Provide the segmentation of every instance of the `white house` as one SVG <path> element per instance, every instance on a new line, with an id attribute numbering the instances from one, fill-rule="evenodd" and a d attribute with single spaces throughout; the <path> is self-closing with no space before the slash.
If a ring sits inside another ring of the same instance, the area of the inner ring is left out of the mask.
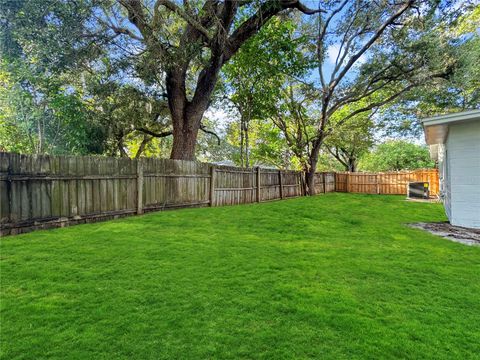
<path id="1" fill-rule="evenodd" d="M 458 113 L 427 118 L 422 121 L 424 127 L 426 143 L 430 146 L 430 152 L 433 159 L 438 161 L 440 182 L 440 195 L 444 204 L 447 215 L 451 224 L 471 228 L 480 228 L 480 110 L 472 110 Z"/>

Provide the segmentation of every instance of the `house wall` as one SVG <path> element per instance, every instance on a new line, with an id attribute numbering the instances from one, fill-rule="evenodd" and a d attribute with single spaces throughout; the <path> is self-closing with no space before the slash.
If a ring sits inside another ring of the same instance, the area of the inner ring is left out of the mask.
<path id="1" fill-rule="evenodd" d="M 445 192 L 444 199 L 446 210 L 450 220 L 453 225 L 476 228 L 480 228 L 480 121 L 472 121 L 456 124 L 450 124 L 446 144 L 445 152 L 446 158 L 445 165 Z"/>
<path id="2" fill-rule="evenodd" d="M 444 144 L 437 144 L 434 149 L 438 152 L 434 155 L 438 163 L 439 183 L 439 193 L 442 200 L 444 204 L 445 211 L 450 221 L 451 217 L 451 201 L 450 182 L 448 178 L 447 165 L 447 160 L 446 158 L 447 154 L 446 149 Z"/>

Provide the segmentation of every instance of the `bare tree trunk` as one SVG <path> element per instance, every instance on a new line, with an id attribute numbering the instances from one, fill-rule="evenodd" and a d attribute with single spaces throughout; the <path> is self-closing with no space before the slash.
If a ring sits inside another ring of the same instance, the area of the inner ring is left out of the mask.
<path id="1" fill-rule="evenodd" d="M 352 172 L 356 172 L 356 160 L 354 159 L 349 159 L 348 168 L 348 170 L 346 171 Z"/>
<path id="2" fill-rule="evenodd" d="M 42 124 L 42 120 L 40 119 L 38 119 L 37 123 L 38 141 L 36 152 L 36 154 L 41 154 L 43 151 L 44 136 L 42 135 L 44 134 Z"/>
<path id="3" fill-rule="evenodd" d="M 44 130 L 44 118 L 46 111 L 46 105 L 43 105 L 43 109 L 42 116 L 37 119 L 37 123 L 38 141 L 36 152 L 38 154 L 42 154 L 44 149 L 44 141 L 45 143 L 44 135 L 45 131 Z"/>
<path id="4" fill-rule="evenodd" d="M 244 128 L 243 120 L 243 116 L 242 115 L 240 122 L 240 163 L 241 167 L 244 167 L 244 132 L 243 128 Z"/>
<path id="5" fill-rule="evenodd" d="M 120 153 L 120 156 L 123 157 L 128 157 L 128 153 L 125 150 L 123 140 L 123 135 L 122 135 L 118 137 L 117 138 L 117 147 Z"/>
<path id="6" fill-rule="evenodd" d="M 249 150 L 249 139 L 248 126 L 246 123 L 245 128 L 245 157 L 246 167 L 248 168 L 250 167 Z"/>
<path id="7" fill-rule="evenodd" d="M 314 142 L 308 162 L 309 162 L 308 170 L 305 175 L 306 178 L 307 192 L 308 195 L 315 195 L 315 177 L 316 167 L 318 163 L 318 159 L 321 146 L 323 142 L 323 139 L 319 139 Z"/>
<path id="8" fill-rule="evenodd" d="M 144 151 L 146 146 L 152 139 L 152 138 L 145 134 L 139 147 L 136 153 L 135 158 L 136 159 L 137 159 L 141 156 Z"/>

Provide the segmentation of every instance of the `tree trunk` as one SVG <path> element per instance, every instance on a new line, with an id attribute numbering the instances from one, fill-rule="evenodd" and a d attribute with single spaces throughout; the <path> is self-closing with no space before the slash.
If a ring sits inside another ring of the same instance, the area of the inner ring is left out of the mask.
<path id="1" fill-rule="evenodd" d="M 186 65 L 182 68 L 176 69 L 167 75 L 167 91 L 169 107 L 172 119 L 173 135 L 173 143 L 170 158 L 180 160 L 195 160 L 195 150 L 197 137 L 201 122 L 201 119 L 205 110 L 191 104 L 186 97 L 185 79 L 186 77 Z M 210 94 L 204 94 L 209 97 Z"/>
<path id="2" fill-rule="evenodd" d="M 309 167 L 305 174 L 306 183 L 307 187 L 307 195 L 315 195 L 315 177 L 316 167 L 318 162 L 318 158 L 321 146 L 323 142 L 323 139 L 318 139 L 313 145 L 309 158 Z"/>
<path id="3" fill-rule="evenodd" d="M 38 145 L 36 150 L 36 154 L 41 154 L 43 153 L 44 139 L 44 130 L 41 117 L 37 121 L 37 125 L 38 141 Z"/>
<path id="4" fill-rule="evenodd" d="M 306 170 L 305 177 L 307 189 L 307 195 L 314 195 L 316 194 L 315 185 L 315 178 L 316 168 L 318 161 L 318 153 L 317 156 L 309 160 L 309 168 L 307 172 Z"/>
<path id="5" fill-rule="evenodd" d="M 347 171 L 352 172 L 356 172 L 356 163 L 355 159 L 349 159 L 348 167 Z"/>
<path id="6" fill-rule="evenodd" d="M 121 157 L 129 157 L 128 153 L 125 151 L 123 139 L 123 135 L 117 137 L 117 147 L 119 151 Z"/>
<path id="7" fill-rule="evenodd" d="M 147 136 L 149 135 L 144 135 L 144 137 L 136 153 L 135 158 L 136 159 L 140 158 L 140 157 L 144 151 L 146 146 L 152 139 L 152 137 Z"/>
<path id="8" fill-rule="evenodd" d="M 244 126 L 243 121 L 243 117 L 242 115 L 240 122 L 240 163 L 241 167 L 244 167 L 244 132 L 243 128 Z"/>
<path id="9" fill-rule="evenodd" d="M 245 158 L 246 168 L 249 168 L 250 164 L 249 153 L 249 140 L 248 125 L 246 125 L 245 128 Z"/>
<path id="10" fill-rule="evenodd" d="M 199 127 L 195 126 L 185 126 L 184 128 L 176 129 L 174 125 L 173 138 L 173 142 L 171 154 L 170 158 L 178 160 L 195 160 L 195 155 L 196 143 Z"/>
<path id="11" fill-rule="evenodd" d="M 217 80 L 218 73 L 222 65 L 221 58 L 213 56 L 209 66 L 200 72 L 195 92 L 191 100 L 188 100 L 186 94 L 186 81 L 188 62 L 178 67 L 167 73 L 166 79 L 168 103 L 172 119 L 173 133 L 173 142 L 171 154 L 171 159 L 184 160 L 195 160 L 195 153 L 197 137 L 200 127 L 202 118 L 209 105 L 209 102 Z"/>
<path id="12" fill-rule="evenodd" d="M 315 168 L 310 167 L 308 171 L 305 173 L 306 187 L 307 185 L 306 192 L 307 190 L 307 195 L 315 195 L 315 187 L 314 189 L 315 183 Z"/>

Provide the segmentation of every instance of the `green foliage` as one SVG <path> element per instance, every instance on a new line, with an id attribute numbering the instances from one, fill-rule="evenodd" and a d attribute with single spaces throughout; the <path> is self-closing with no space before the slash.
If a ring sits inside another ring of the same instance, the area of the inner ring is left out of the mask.
<path id="1" fill-rule="evenodd" d="M 207 118 L 204 118 L 203 123 L 207 131 L 215 132 L 216 136 L 210 133 L 200 132 L 197 141 L 196 157 L 199 161 L 210 162 L 216 162 L 235 161 L 238 157 L 238 148 L 228 141 L 224 130 L 217 121 L 211 120 Z"/>
<path id="2" fill-rule="evenodd" d="M 249 128 L 249 139 L 250 143 L 249 152 L 250 166 L 260 165 L 285 169 L 299 169 L 299 165 L 295 158 L 292 154 L 282 135 L 280 130 L 270 122 L 263 119 L 254 118 L 250 121 Z M 226 141 L 238 149 L 239 145 L 240 131 L 239 123 L 231 122 L 227 129 Z M 230 159 L 238 165 L 241 165 L 240 150 L 231 153 L 232 157 Z"/>
<path id="3" fill-rule="evenodd" d="M 319 157 L 316 170 L 318 172 L 345 171 L 345 166 L 332 156 L 329 152 L 325 151 L 321 151 L 319 155 Z"/>
<path id="4" fill-rule="evenodd" d="M 76 154 L 103 153 L 104 149 L 105 134 L 98 121 L 92 114 L 93 108 L 89 107 L 81 87 L 75 87 L 79 82 L 79 72 L 76 67 L 95 58 L 99 54 L 100 42 L 97 47 L 91 46 L 91 40 L 82 36 L 85 24 L 93 15 L 91 2 L 82 0 L 74 2 L 50 0 L 42 1 L 26 0 L 24 1 L 8 1 L 0 3 L 0 47 L 2 54 L 0 69 L 2 78 L 9 80 L 0 83 L 2 95 L 0 99 L 0 106 L 8 111 L 3 111 L 0 120 L 3 131 L 0 131 L 0 145 L 4 150 L 27 153 Z"/>
<path id="5" fill-rule="evenodd" d="M 280 131 L 269 120 L 277 111 L 278 103 L 282 101 L 282 91 L 287 85 L 288 79 L 305 76 L 311 64 L 305 53 L 308 37 L 298 34 L 299 19 L 293 15 L 285 15 L 271 20 L 262 28 L 257 35 L 246 42 L 239 51 L 223 69 L 227 93 L 231 102 L 235 105 L 234 113 L 239 115 L 240 126 L 232 125 L 230 129 L 229 139 L 231 143 L 241 148 L 246 147 L 251 163 L 282 167 L 292 166 L 297 168 L 296 159 L 289 159 L 292 155 Z M 241 144 L 242 128 L 244 138 L 249 137 L 249 144 Z M 241 165 L 242 161 L 240 151 L 239 158 L 234 160 Z"/>
<path id="6" fill-rule="evenodd" d="M 363 112 L 344 121 L 345 117 L 357 108 L 362 107 L 362 102 L 348 106 L 346 106 L 335 113 L 330 120 L 329 126 L 332 132 L 325 138 L 324 146 L 331 155 L 338 161 L 345 171 L 356 171 L 359 159 L 372 147 L 374 140 L 375 125 L 372 119 L 373 112 Z"/>
<path id="7" fill-rule="evenodd" d="M 373 3 L 350 2 L 333 19 L 320 46 L 318 64 L 315 59 L 318 34 L 318 19 L 290 11 L 271 18 L 254 37 L 249 38 L 223 68 L 220 77 L 223 83 L 217 86 L 217 99 L 229 98 L 236 108 L 231 113 L 240 119 L 242 132 L 236 124 L 227 128 L 227 143 L 218 145 L 215 137 L 200 132 L 197 155 L 202 159 L 231 160 L 245 164 L 245 153 L 249 154 L 249 163 L 306 169 L 315 143 L 326 134 L 321 157 L 325 167 L 333 164 L 326 154 L 327 149 L 350 154 L 348 159 L 356 161 L 372 143 L 372 132 L 380 129 L 382 134 L 420 136 L 422 132 L 418 119 L 431 115 L 480 107 L 480 40 L 478 23 L 480 9 L 474 2 L 466 1 L 460 5 L 425 3 L 422 12 L 408 11 L 396 25 L 390 26 L 346 76 L 335 84 L 333 93 L 323 98 L 333 66 L 327 52 L 343 39 L 351 40 L 346 59 L 338 64 L 337 74 L 376 28 L 398 5 Z M 192 100 L 200 73 L 212 55 L 210 45 L 195 38 L 185 43 L 181 40 L 187 23 L 179 14 L 159 6 L 156 20 L 146 9 L 153 7 L 153 2 L 145 1 L 146 20 L 157 25 L 154 36 L 168 49 L 161 54 L 138 39 L 139 33 L 129 21 L 125 8 L 115 0 L 95 1 L 22 0 L 0 2 L 0 149 L 29 153 L 83 154 L 92 153 L 128 156 L 145 155 L 168 156 L 172 143 L 170 138 L 157 138 L 137 129 L 143 128 L 157 134 L 171 129 L 171 118 L 166 99 L 165 74 L 187 59 L 186 98 Z M 366 110 L 365 116 L 370 116 L 372 110 L 377 110 L 377 124 L 355 118 L 343 121 L 351 112 L 371 103 L 380 103 L 412 83 L 417 85 L 392 103 Z M 265 1 L 247 2 L 235 16 L 235 27 L 254 14 Z M 178 7 L 202 16 L 203 1 L 191 1 Z M 340 3 L 328 1 L 320 4 L 327 12 L 322 14 L 323 22 Z M 327 84 L 312 90 L 312 83 L 319 85 L 317 70 L 323 71 Z M 323 100 L 327 100 L 325 116 L 320 116 Z M 203 119 L 208 128 L 217 127 Z M 138 38 L 126 36 L 131 30 Z M 315 133 L 325 125 L 325 133 Z"/>
<path id="8" fill-rule="evenodd" d="M 426 117 L 478 108 L 480 107 L 480 37 L 478 21 L 480 11 L 480 7 L 465 2 L 457 11 L 453 11 L 448 18 L 446 15 L 442 21 L 436 18 L 432 19 L 431 29 L 418 40 L 412 42 L 401 39 L 400 44 L 411 47 L 434 67 L 439 67 L 447 62 L 447 70 L 443 75 L 428 83 L 412 90 L 398 101 L 383 109 L 379 123 L 387 135 L 399 136 L 397 135 L 420 137 L 423 133 L 423 129 L 419 120 Z M 408 33 L 407 38 L 412 36 Z"/>
<path id="9" fill-rule="evenodd" d="M 0 102 L 0 107 L 3 111 L 0 115 L 0 147 L 5 151 L 28 153 L 75 154 L 102 153 L 103 131 L 91 121 L 89 109 L 77 93 L 65 87 L 61 79 L 54 75 L 40 73 L 35 65 L 29 66 L 15 60 L 10 62 L 4 61 L 0 64 L 1 91 Z"/>
<path id="10" fill-rule="evenodd" d="M 88 0 L 69 1 L 47 0 L 33 0 L 11 1 L 0 1 L 0 49 L 2 56 L 11 61 L 15 59 L 22 59 L 26 64 L 33 65 L 41 72 L 58 72 L 81 64 L 85 60 L 96 56 L 103 45 L 102 43 L 103 37 L 97 38 L 98 42 L 93 47 L 91 42 L 92 38 L 85 35 L 85 26 L 93 21 L 96 16 L 94 10 L 97 2 Z"/>
<path id="11" fill-rule="evenodd" d="M 363 156 L 360 160 L 359 165 L 359 169 L 363 171 L 387 171 L 410 170 L 422 168 L 431 168 L 435 166 L 435 163 L 430 159 L 430 155 L 427 147 L 418 145 L 407 141 L 399 140 L 390 140 L 376 146 L 373 151 Z"/>
<path id="12" fill-rule="evenodd" d="M 159 212 L 120 220 L 38 232 L 1 239 L 2 264 L 0 333 L 2 359 L 74 358 L 79 359 L 168 359 L 181 357 L 188 359 L 352 359 L 473 359 L 478 357 L 480 340 L 480 248 L 455 243 L 409 227 L 405 223 L 446 221 L 442 205 L 407 202 L 400 196 L 363 195 L 332 193 L 325 195 L 250 205 Z"/>

